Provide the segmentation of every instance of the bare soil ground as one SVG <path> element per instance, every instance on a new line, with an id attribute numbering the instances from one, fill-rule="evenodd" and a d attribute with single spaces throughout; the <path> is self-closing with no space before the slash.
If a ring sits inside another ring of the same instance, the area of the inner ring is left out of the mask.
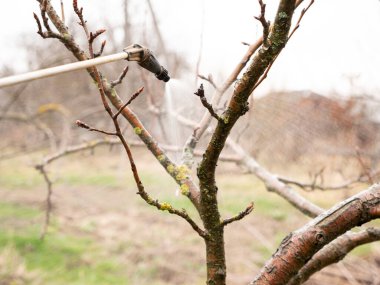
<path id="1" fill-rule="evenodd" d="M 107 160 L 103 153 L 100 157 L 85 157 L 81 156 L 58 163 L 50 168 L 50 173 L 55 181 L 53 199 L 52 224 L 46 240 L 51 232 L 62 232 L 71 236 L 88 238 L 95 243 L 102 253 L 101 258 L 115 260 L 123 269 L 125 284 L 205 284 L 204 247 L 202 240 L 195 234 L 187 223 L 175 216 L 158 211 L 145 204 L 138 197 L 126 162 L 116 156 Z M 226 245 L 228 265 L 228 285 L 247 284 L 260 269 L 266 260 L 273 253 L 280 242 L 289 232 L 302 226 L 308 219 L 273 194 L 267 193 L 259 181 L 253 177 L 230 170 L 236 167 L 226 166 L 219 174 L 221 196 L 220 201 L 224 217 L 239 213 L 252 199 L 255 203 L 255 211 L 242 221 L 228 226 L 226 230 Z M 378 242 L 358 250 L 345 260 L 316 274 L 307 284 L 380 284 L 380 247 Z M 44 199 L 46 191 L 43 181 L 39 177 L 33 185 L 13 183 L 3 177 L 16 170 L 22 161 L 13 163 L 0 163 L 0 182 L 0 203 L 25 206 L 37 209 L 40 214 L 30 222 L 42 226 L 44 218 Z M 170 203 L 179 208 L 184 207 L 198 220 L 195 213 L 185 198 L 176 196 L 176 186 L 164 173 L 157 164 L 143 153 L 138 153 L 136 159 L 147 189 L 153 196 Z M 1 220 L 0 231 L 10 230 L 17 231 L 18 217 Z M 338 201 L 342 195 L 337 193 L 311 197 L 317 201 L 330 195 Z M 15 176 L 28 181 L 38 173 Z M 91 262 L 91 252 L 87 252 L 89 262 Z"/>

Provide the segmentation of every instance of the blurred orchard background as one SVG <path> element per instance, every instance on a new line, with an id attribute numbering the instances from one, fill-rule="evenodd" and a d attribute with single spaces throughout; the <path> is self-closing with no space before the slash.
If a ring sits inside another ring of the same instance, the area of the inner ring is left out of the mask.
<path id="1" fill-rule="evenodd" d="M 0 89 L 0 284 L 203 284 L 204 262 L 202 243 L 183 222 L 166 214 L 157 213 L 139 200 L 126 158 L 118 143 L 94 132 L 87 132 L 77 128 L 74 122 L 79 119 L 103 129 L 110 129 L 112 125 L 103 108 L 95 86 L 83 70 Z M 380 63 L 380 1 L 333 0 L 316 2 L 250 102 L 251 108 L 234 129 L 232 137 L 263 166 L 287 180 L 298 181 L 310 186 L 298 190 L 306 197 L 326 208 L 355 193 L 360 186 L 378 181 L 380 152 L 380 82 L 378 74 Z M 92 30 L 104 28 L 108 31 L 100 37 L 107 40 L 104 55 L 120 52 L 133 42 L 148 46 L 173 77 L 166 85 L 134 63 L 128 63 L 129 71 L 123 83 L 116 88 L 125 100 L 139 87 L 144 86 L 144 94 L 135 100 L 132 107 L 146 127 L 168 151 L 173 160 L 180 160 L 182 147 L 205 110 L 194 93 L 202 82 L 208 98 L 220 87 L 252 43 L 262 34 L 262 26 L 253 18 L 260 13 L 257 1 L 216 1 L 132 0 L 92 1 L 81 0 L 80 4 Z M 287 233 L 298 228 L 308 220 L 278 196 L 267 192 L 262 182 L 239 165 L 239 158 L 226 147 L 218 167 L 221 208 L 227 216 L 237 213 L 251 200 L 255 201 L 255 212 L 241 223 L 233 224 L 226 234 L 227 252 L 230 284 L 246 284 L 270 256 Z M 73 62 L 73 57 L 58 41 L 44 40 L 36 33 L 37 27 L 32 14 L 39 11 L 37 1 L 4 1 L 0 13 L 1 30 L 0 61 L 0 77 Z M 380 248 L 378 242 L 357 248 L 345 261 L 319 272 L 307 284 L 379 284 Z M 178 194 L 178 187 L 140 142 L 127 122 L 120 122 L 132 147 L 145 186 L 154 196 L 195 213 L 187 199 Z M 44 239 L 40 238 L 46 219 L 46 202 L 47 182 L 35 166 L 45 164 L 52 187 L 52 206 L 49 225 Z M 64 0 L 65 20 L 76 38 L 86 40 L 73 12 L 71 0 Z M 99 68 L 110 78 L 116 79 L 127 63 L 120 61 Z M 267 0 L 268 19 L 273 16 L 278 1 Z M 209 138 L 207 133 L 198 146 L 199 153 Z M 47 163 L 46 158 L 62 153 L 59 158 Z M 51 2 L 58 10 L 61 4 L 57 0 Z M 220 106 L 229 101 L 228 94 Z M 339 187 L 349 182 L 351 187 Z M 266 224 L 264 230 L 256 226 Z"/>

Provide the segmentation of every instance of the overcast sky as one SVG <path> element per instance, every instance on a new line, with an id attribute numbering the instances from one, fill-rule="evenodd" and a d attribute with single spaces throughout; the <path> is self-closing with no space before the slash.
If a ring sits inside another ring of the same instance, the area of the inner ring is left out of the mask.
<path id="1" fill-rule="evenodd" d="M 365 92 L 375 95 L 380 93 L 379 69 L 380 65 L 380 0 L 317 0 L 304 18 L 299 29 L 279 58 L 259 92 L 284 89 L 301 90 L 307 89 L 326 94 L 337 92 L 345 94 L 352 92 Z M 241 43 L 242 41 L 252 43 L 261 34 L 261 27 L 252 17 L 259 14 L 259 7 L 256 0 L 194 0 L 190 1 L 180 0 L 152 0 L 158 16 L 161 30 L 168 48 L 185 57 L 194 67 L 199 54 L 202 29 L 203 31 L 203 41 L 201 73 L 206 75 L 210 73 L 218 79 L 228 75 L 247 49 Z M 0 62 L 5 63 L 14 63 L 19 71 L 25 71 L 25 67 L 22 63 L 26 55 L 20 52 L 20 39 L 28 35 L 37 41 L 43 41 L 36 33 L 36 28 L 32 13 L 38 11 L 37 1 L 31 0 L 2 1 L 0 13 L 0 34 L 2 45 L 0 45 Z M 94 27 L 100 28 L 102 23 L 98 20 L 105 18 L 110 22 L 121 23 L 122 17 L 121 0 L 79 0 L 80 5 L 84 7 L 89 20 Z M 132 22 L 144 21 L 147 16 L 145 0 L 134 0 Z M 268 20 L 274 15 L 277 0 L 267 0 Z M 71 12 L 71 0 L 65 0 L 67 18 Z M 59 8 L 59 0 L 53 0 L 54 5 Z M 349 78 L 354 79 L 353 85 L 349 83 Z"/>

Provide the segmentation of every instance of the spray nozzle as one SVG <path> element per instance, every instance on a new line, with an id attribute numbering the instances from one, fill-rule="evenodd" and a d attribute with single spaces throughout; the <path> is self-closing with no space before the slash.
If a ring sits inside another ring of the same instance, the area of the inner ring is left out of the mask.
<path id="1" fill-rule="evenodd" d="M 123 49 L 128 55 L 127 61 L 137 61 L 139 65 L 153 73 L 154 73 L 158 80 L 162 80 L 167 83 L 170 79 L 168 72 L 163 66 L 161 66 L 150 50 L 138 44 L 133 44 Z"/>

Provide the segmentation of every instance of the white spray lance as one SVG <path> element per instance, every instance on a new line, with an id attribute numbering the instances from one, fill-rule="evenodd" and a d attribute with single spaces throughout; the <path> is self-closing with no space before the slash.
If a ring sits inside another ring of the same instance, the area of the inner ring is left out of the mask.
<path id="1" fill-rule="evenodd" d="M 124 59 L 131 61 L 137 61 L 140 66 L 155 74 L 158 79 L 167 82 L 170 80 L 167 70 L 162 66 L 159 63 L 150 50 L 138 44 L 133 44 L 123 49 L 123 52 L 111 55 L 96 58 L 63 65 L 39 70 L 18 75 L 11 76 L 0 79 L 0 88 L 14 85 L 34 80 L 48 77 L 73 71 L 87 68 L 99 65 Z"/>

